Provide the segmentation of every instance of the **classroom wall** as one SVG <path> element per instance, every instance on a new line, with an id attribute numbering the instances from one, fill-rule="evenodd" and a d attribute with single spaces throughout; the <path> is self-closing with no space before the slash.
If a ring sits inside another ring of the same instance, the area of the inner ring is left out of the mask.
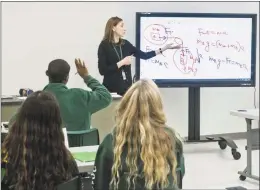
<path id="1" fill-rule="evenodd" d="M 74 66 L 74 58 L 78 57 L 84 59 L 92 75 L 102 81 L 97 69 L 97 48 L 103 36 L 106 20 L 112 16 L 118 16 L 123 18 L 126 25 L 127 32 L 126 38 L 135 45 L 135 12 L 182 12 L 237 13 L 259 13 L 259 2 L 41 2 L 28 2 L 24 3 L 16 2 L 4 2 L 2 5 L 2 59 L 2 93 L 6 95 L 11 94 L 18 94 L 19 88 L 26 87 L 36 90 L 41 89 L 48 83 L 45 73 L 48 63 L 55 58 L 62 58 L 68 61 L 71 65 L 71 71 L 70 80 L 68 84 L 69 87 L 86 87 L 79 76 L 74 74 L 76 70 Z M 246 130 L 244 120 L 229 115 L 229 110 L 233 109 L 254 108 L 254 88 L 201 88 L 201 135 L 212 134 L 238 132 L 242 132 Z M 168 124 L 178 130 L 182 136 L 187 136 L 188 132 L 188 90 L 185 88 L 175 88 L 173 89 L 161 89 L 165 110 L 168 120 Z M 259 45 L 257 42 L 257 96 L 259 97 Z M 259 104 L 258 98 L 257 99 L 257 108 Z M 134 62 L 132 68 L 134 72 Z"/>

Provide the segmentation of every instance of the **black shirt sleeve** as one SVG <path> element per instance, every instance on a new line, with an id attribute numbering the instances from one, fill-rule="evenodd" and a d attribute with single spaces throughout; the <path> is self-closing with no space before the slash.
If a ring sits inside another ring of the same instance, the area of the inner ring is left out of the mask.
<path id="1" fill-rule="evenodd" d="M 98 149 L 95 161 L 94 169 L 93 174 L 93 189 L 96 190 L 109 190 L 109 186 L 111 179 L 111 173 L 113 162 L 112 142 L 112 134 L 108 134 L 100 145 Z"/>
<path id="2" fill-rule="evenodd" d="M 131 54 L 132 54 L 137 58 L 143 59 L 146 60 L 156 56 L 156 55 L 155 51 L 144 52 L 140 50 L 131 44 L 129 41 L 125 40 L 125 44 L 129 47 Z"/>
<path id="3" fill-rule="evenodd" d="M 106 55 L 106 46 L 105 42 L 102 41 L 99 46 L 98 51 L 98 66 L 99 72 L 102 76 L 108 73 L 114 72 L 114 71 L 118 70 L 117 64 L 114 64 L 108 65 L 108 63 Z"/>

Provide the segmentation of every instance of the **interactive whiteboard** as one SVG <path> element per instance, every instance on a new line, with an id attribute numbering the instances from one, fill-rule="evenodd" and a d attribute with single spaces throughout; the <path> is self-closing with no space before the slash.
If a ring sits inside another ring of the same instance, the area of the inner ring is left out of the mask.
<path id="1" fill-rule="evenodd" d="M 136 40 L 137 47 L 144 51 L 158 50 L 167 44 L 180 45 L 181 49 L 168 50 L 153 58 L 146 60 L 137 59 L 136 71 L 137 79 L 144 78 L 148 78 L 152 79 L 160 86 L 255 86 L 255 80 L 256 42 L 256 15 L 226 14 L 166 13 L 137 13 L 137 33 Z"/>

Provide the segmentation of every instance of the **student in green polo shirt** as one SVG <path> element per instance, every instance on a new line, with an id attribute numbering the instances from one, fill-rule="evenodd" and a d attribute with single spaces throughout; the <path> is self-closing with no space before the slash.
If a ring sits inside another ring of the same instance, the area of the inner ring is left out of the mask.
<path id="1" fill-rule="evenodd" d="M 174 190 L 178 189 L 177 184 L 177 178 L 176 171 L 179 169 L 183 177 L 185 171 L 183 153 L 183 145 L 181 139 L 175 130 L 166 126 L 166 118 L 163 109 L 162 102 L 158 88 L 154 82 L 150 80 L 140 80 L 131 86 L 122 99 L 116 112 L 116 124 L 112 133 L 107 135 L 99 147 L 96 157 L 93 178 L 93 184 L 94 190 L 106 190 L 110 189 L 125 190 L 149 190 L 153 189 Z"/>
<path id="2" fill-rule="evenodd" d="M 86 66 L 84 62 L 79 59 L 75 59 L 75 63 L 77 70 L 77 74 L 83 79 L 85 83 L 92 91 L 86 90 L 79 88 L 71 88 L 69 89 L 66 85 L 69 79 L 70 66 L 65 60 L 57 59 L 50 62 L 48 66 L 46 73 L 49 79 L 49 84 L 45 86 L 43 90 L 53 93 L 58 101 L 60 108 L 63 122 L 66 127 L 67 131 L 79 131 L 83 132 L 90 129 L 91 121 L 91 115 L 96 112 L 106 107 L 111 103 L 112 99 L 110 92 L 97 80 L 90 75 Z M 15 116 L 9 122 L 11 126 L 15 119 Z"/>
<path id="3" fill-rule="evenodd" d="M 80 88 L 73 88 L 69 89 L 66 85 L 68 81 L 69 77 L 70 67 L 68 63 L 64 60 L 60 59 L 56 59 L 49 63 L 48 69 L 45 74 L 49 77 L 49 84 L 43 90 L 52 92 L 56 97 L 59 103 L 60 108 L 63 121 L 68 131 L 77 131 L 90 129 L 91 121 L 91 115 L 96 112 L 106 107 L 111 103 L 112 99 L 110 92 L 97 80 L 90 76 L 88 70 L 83 61 L 76 59 L 75 62 L 78 74 L 83 79 L 85 83 L 92 91 L 85 90 Z"/>

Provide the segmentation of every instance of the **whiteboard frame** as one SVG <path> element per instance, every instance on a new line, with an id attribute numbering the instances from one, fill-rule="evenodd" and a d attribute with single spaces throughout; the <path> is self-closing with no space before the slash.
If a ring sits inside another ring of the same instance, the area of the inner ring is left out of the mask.
<path id="1" fill-rule="evenodd" d="M 140 22 L 142 17 L 181 17 L 218 18 L 252 18 L 252 24 L 251 47 L 251 80 L 231 79 L 196 79 L 192 80 L 188 79 L 154 80 L 157 85 L 162 88 L 181 87 L 255 87 L 256 83 L 256 52 L 257 18 L 257 14 L 244 14 L 222 13 L 173 13 L 151 12 L 136 12 L 136 47 L 140 50 L 140 38 L 141 40 L 140 32 L 141 24 Z M 136 71 L 135 76 L 136 80 L 140 80 L 140 59 L 136 57 L 136 64 L 135 69 Z"/>

